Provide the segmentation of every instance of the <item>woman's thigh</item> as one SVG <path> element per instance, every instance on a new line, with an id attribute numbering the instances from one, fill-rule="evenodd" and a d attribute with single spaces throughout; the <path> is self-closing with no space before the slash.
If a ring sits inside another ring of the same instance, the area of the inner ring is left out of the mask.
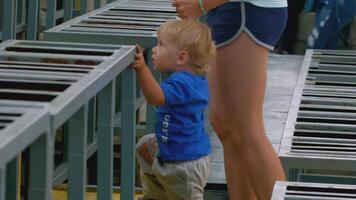
<path id="1" fill-rule="evenodd" d="M 209 75 L 209 80 L 212 96 L 212 101 L 211 108 L 213 113 L 217 113 L 224 118 L 224 121 L 229 125 L 239 125 L 248 123 L 255 118 L 261 118 L 265 90 L 266 76 L 266 69 L 268 58 L 268 50 L 254 42 L 246 33 L 242 33 L 239 37 L 230 44 L 223 47 L 219 48 L 217 52 L 216 63 L 212 68 L 211 72 Z M 230 123 L 229 120 L 232 120 L 238 123 Z"/>
<path id="2" fill-rule="evenodd" d="M 282 33 L 286 22 L 287 12 L 287 8 L 262 8 L 244 2 L 240 3 L 227 3 L 209 12 L 208 21 L 213 30 L 213 35 L 218 47 L 216 64 L 212 68 L 209 79 L 212 93 L 212 101 L 211 105 L 212 114 L 217 113 L 225 126 L 232 126 L 236 125 L 245 127 L 249 124 L 254 125 L 257 123 L 262 124 L 262 112 L 266 80 L 266 72 L 268 57 L 268 53 L 273 47 Z M 234 123 L 229 122 L 234 119 Z M 226 128 L 231 129 L 231 127 Z"/>

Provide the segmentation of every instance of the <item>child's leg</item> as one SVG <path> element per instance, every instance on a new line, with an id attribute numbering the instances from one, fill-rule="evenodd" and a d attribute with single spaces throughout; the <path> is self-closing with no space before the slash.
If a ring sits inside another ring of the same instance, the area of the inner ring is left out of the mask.
<path id="1" fill-rule="evenodd" d="M 207 155 L 197 160 L 189 161 L 185 161 L 177 163 L 164 163 L 164 165 L 160 165 L 157 161 L 153 165 L 153 169 L 155 172 L 157 177 L 167 193 L 169 200 L 203 200 L 204 187 L 206 185 L 209 173 L 209 167 L 210 159 Z"/>
<path id="2" fill-rule="evenodd" d="M 140 166 L 140 178 L 144 193 L 144 197 L 141 199 L 148 200 L 163 200 L 168 199 L 163 188 L 154 174 L 152 170 L 152 165 L 157 153 L 157 144 L 156 139 L 154 134 L 149 134 L 144 136 L 137 142 L 136 149 L 136 154 L 138 162 Z"/>
<path id="3" fill-rule="evenodd" d="M 146 173 L 148 173 L 153 174 L 152 169 L 151 170 L 153 161 L 156 156 L 158 149 L 155 134 L 148 134 L 139 139 L 139 140 L 136 145 L 136 153 L 137 159 L 141 169 L 142 170 Z"/>
<path id="4" fill-rule="evenodd" d="M 142 200 L 168 200 L 168 198 L 164 189 L 155 175 L 144 173 L 141 169 L 140 174 L 140 178 L 144 194 L 144 195 L 142 198 Z"/>

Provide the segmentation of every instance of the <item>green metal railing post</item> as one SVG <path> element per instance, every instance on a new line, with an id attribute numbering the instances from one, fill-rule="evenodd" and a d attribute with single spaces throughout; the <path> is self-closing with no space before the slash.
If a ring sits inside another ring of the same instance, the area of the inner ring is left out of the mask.
<path id="1" fill-rule="evenodd" d="M 3 2 L 3 14 L 2 18 L 3 22 L 3 35 L 2 40 L 13 39 L 15 38 L 16 22 L 16 15 L 17 17 L 16 10 L 17 12 L 16 5 L 16 1 L 18 0 L 6 0 L 4 1 Z"/>
<path id="2" fill-rule="evenodd" d="M 106 86 L 98 95 L 98 117 L 97 152 L 97 169 L 98 191 L 98 199 L 112 200 L 113 184 L 113 121 L 115 105 L 114 106 L 115 98 L 115 85 L 114 81 Z"/>
<path id="3" fill-rule="evenodd" d="M 97 9 L 101 7 L 101 0 L 94 0 L 94 9 Z"/>
<path id="4" fill-rule="evenodd" d="M 18 187 L 18 157 L 16 156 L 13 160 L 8 163 L 6 169 L 6 200 L 15 200 L 17 199 Z"/>
<path id="5" fill-rule="evenodd" d="M 54 26 L 55 26 L 56 22 L 56 13 L 57 7 L 56 9 L 57 0 L 47 0 L 47 4 L 46 19 L 46 28 L 48 29 Z"/>
<path id="6" fill-rule="evenodd" d="M 5 183 L 6 185 L 5 180 L 7 180 L 3 177 L 6 177 L 6 167 L 2 168 L 0 168 L 0 200 L 5 200 L 6 187 Z"/>
<path id="7" fill-rule="evenodd" d="M 86 162 L 87 158 L 86 154 L 87 144 L 87 124 L 88 108 L 87 104 L 80 108 L 72 117 L 69 121 L 68 124 L 69 131 L 68 132 L 69 139 L 68 140 L 68 154 L 69 152 L 68 159 L 68 200 L 85 200 L 86 184 Z"/>
<path id="8" fill-rule="evenodd" d="M 67 21 L 73 18 L 73 14 L 74 0 L 64 0 L 63 5 L 64 3 L 64 21 Z"/>
<path id="9" fill-rule="evenodd" d="M 88 109 L 89 107 L 88 114 L 88 134 L 87 139 L 88 145 L 92 144 L 95 140 L 96 116 L 96 101 L 97 103 L 96 97 L 93 97 L 93 98 L 89 100 Z"/>
<path id="10" fill-rule="evenodd" d="M 26 13 L 27 0 L 17 0 L 16 4 L 17 12 L 17 19 L 16 21 L 17 25 L 15 25 L 15 31 L 16 31 L 18 27 L 19 29 L 18 25 L 22 25 L 21 26 L 26 24 L 26 20 L 27 16 L 25 15 Z"/>
<path id="11" fill-rule="evenodd" d="M 127 69 L 122 73 L 121 80 L 121 89 L 122 93 L 121 98 L 121 136 L 121 178 L 120 182 L 121 188 L 121 199 L 126 200 L 130 200 L 134 199 L 135 173 L 135 138 L 136 140 L 135 125 L 136 116 L 135 107 L 135 93 L 136 95 L 135 86 L 135 73 L 133 69 Z"/>
<path id="12" fill-rule="evenodd" d="M 52 134 L 51 135 L 49 130 L 48 133 L 44 134 L 31 145 L 30 150 L 30 170 L 29 177 L 30 175 L 29 192 L 29 200 L 48 200 L 52 199 L 52 176 L 53 172 L 54 150 L 54 138 Z"/>
<path id="13" fill-rule="evenodd" d="M 27 28 L 26 39 L 31 40 L 36 40 L 37 38 L 38 17 L 39 11 L 39 0 L 29 0 L 28 3 L 28 11 L 27 24 Z"/>
<path id="14" fill-rule="evenodd" d="M 88 11 L 88 0 L 80 0 L 80 15 L 83 15 L 87 13 Z"/>

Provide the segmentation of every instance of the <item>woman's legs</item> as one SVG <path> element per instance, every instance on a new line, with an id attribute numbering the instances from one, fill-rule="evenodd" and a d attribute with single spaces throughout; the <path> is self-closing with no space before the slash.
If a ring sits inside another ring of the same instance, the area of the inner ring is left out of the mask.
<path id="1" fill-rule="evenodd" d="M 279 160 L 265 133 L 263 119 L 263 104 L 266 81 L 266 70 L 268 58 L 268 50 L 255 43 L 246 33 L 242 33 L 234 42 L 217 50 L 217 62 L 209 75 L 209 82 L 212 95 L 211 110 L 211 122 L 219 137 L 223 145 L 227 180 L 231 199 L 254 199 L 254 191 L 258 199 L 270 199 L 273 187 L 276 180 L 284 180 L 284 175 L 283 170 Z"/>

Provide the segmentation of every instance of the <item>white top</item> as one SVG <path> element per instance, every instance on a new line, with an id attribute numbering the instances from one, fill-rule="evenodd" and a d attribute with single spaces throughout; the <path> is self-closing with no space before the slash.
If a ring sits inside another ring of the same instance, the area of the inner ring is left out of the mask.
<path id="1" fill-rule="evenodd" d="M 232 2 L 236 2 L 244 1 L 252 4 L 256 6 L 263 7 L 275 8 L 282 7 L 287 7 L 288 5 L 287 0 L 229 0 Z"/>

